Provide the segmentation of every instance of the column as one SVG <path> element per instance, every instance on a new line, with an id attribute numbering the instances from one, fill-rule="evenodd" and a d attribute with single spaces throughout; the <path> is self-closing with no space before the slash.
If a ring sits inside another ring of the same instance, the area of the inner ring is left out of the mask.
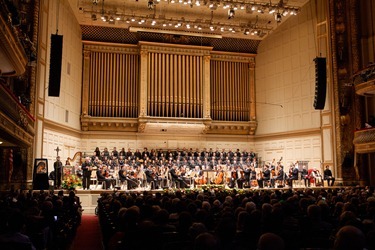
<path id="1" fill-rule="evenodd" d="M 249 102 L 250 108 L 250 121 L 256 121 L 256 102 L 255 83 L 255 65 L 254 58 L 251 58 L 249 62 L 249 75 L 250 83 L 249 81 L 250 86 L 249 91 L 250 89 L 249 97 L 250 95 L 250 104 Z"/>
<path id="2" fill-rule="evenodd" d="M 89 100 L 88 96 L 89 92 L 89 82 L 90 76 L 89 78 L 90 71 L 90 67 L 91 51 L 88 50 L 84 50 L 83 53 L 84 58 L 83 63 L 83 76 L 82 95 L 82 116 L 86 116 L 89 115 L 88 112 L 88 104 Z"/>
<path id="3" fill-rule="evenodd" d="M 206 119 L 211 119 L 210 114 L 211 109 L 210 104 L 210 57 L 209 55 L 205 55 L 204 57 L 203 55 L 203 118 Z"/>
<path id="4" fill-rule="evenodd" d="M 140 71 L 139 92 L 139 118 L 147 116 L 147 99 L 148 101 L 147 94 L 147 89 L 148 69 L 148 51 L 145 49 L 141 48 L 140 55 Z"/>

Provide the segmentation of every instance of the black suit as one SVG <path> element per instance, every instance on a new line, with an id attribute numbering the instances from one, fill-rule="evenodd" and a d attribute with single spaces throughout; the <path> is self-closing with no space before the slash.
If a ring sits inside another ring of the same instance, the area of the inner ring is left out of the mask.
<path id="1" fill-rule="evenodd" d="M 55 179 L 55 187 L 58 188 L 61 186 L 62 169 L 62 163 L 59 159 L 58 161 L 54 162 Z"/>
<path id="2" fill-rule="evenodd" d="M 91 172 L 90 167 L 92 166 L 90 162 L 86 162 L 86 160 L 82 165 L 83 179 L 83 189 L 87 188 L 88 189 L 90 185 Z"/>
<path id="3" fill-rule="evenodd" d="M 327 169 L 324 170 L 324 180 L 328 180 L 327 181 L 328 186 L 333 186 L 335 179 L 332 174 L 331 170 L 327 168 Z"/>
<path id="4" fill-rule="evenodd" d="M 109 189 L 113 180 L 114 179 L 108 178 L 107 178 L 103 175 L 101 170 L 98 169 L 96 172 L 97 177 L 97 181 L 104 181 L 105 183 L 105 188 L 108 189 Z"/>

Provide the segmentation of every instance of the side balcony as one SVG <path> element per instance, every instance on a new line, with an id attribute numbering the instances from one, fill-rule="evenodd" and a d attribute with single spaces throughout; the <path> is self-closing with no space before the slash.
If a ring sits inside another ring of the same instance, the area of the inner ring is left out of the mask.
<path id="1" fill-rule="evenodd" d="M 21 31 L 11 24 L 11 16 L 5 3 L 6 1 L 0 0 L 0 76 L 17 76 L 23 74 L 26 70 L 28 58 L 19 38 Z"/>
<path id="2" fill-rule="evenodd" d="M 361 95 L 374 95 L 375 93 L 375 64 L 370 65 L 364 69 L 363 69 L 356 73 L 353 77 L 353 83 L 355 87 L 356 94 Z"/>
<path id="3" fill-rule="evenodd" d="M 361 130 L 355 131 L 354 135 L 353 144 L 354 144 L 356 153 L 361 153 L 359 154 L 366 153 L 370 153 L 375 152 L 375 128 L 369 128 Z"/>

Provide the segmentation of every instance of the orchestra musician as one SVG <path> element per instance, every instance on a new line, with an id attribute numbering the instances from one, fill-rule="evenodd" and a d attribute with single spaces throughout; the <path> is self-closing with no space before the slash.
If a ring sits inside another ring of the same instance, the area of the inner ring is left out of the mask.
<path id="1" fill-rule="evenodd" d="M 264 187 L 264 184 L 267 184 L 268 187 L 270 185 L 269 181 L 270 183 L 270 178 L 271 172 L 268 165 L 265 165 L 261 176 L 259 180 L 258 178 L 258 183 L 259 187 Z"/>
<path id="2" fill-rule="evenodd" d="M 251 169 L 249 165 L 245 164 L 243 168 L 244 180 L 244 186 L 250 187 L 250 181 Z"/>
<path id="3" fill-rule="evenodd" d="M 202 185 L 207 184 L 207 178 L 203 175 L 203 171 L 201 170 L 199 165 L 197 165 L 195 166 L 194 175 L 194 183 L 198 185 Z"/>
<path id="4" fill-rule="evenodd" d="M 177 169 L 177 165 L 173 164 L 173 165 L 169 172 L 171 176 L 172 180 L 172 182 L 178 183 L 179 184 L 178 186 L 179 188 L 183 188 L 184 186 L 184 182 L 181 177 L 180 179 L 179 172 Z"/>
<path id="5" fill-rule="evenodd" d="M 232 166 L 230 167 L 231 171 L 231 175 L 229 185 L 230 188 L 234 188 L 237 182 L 238 177 L 238 173 L 236 167 L 234 166 Z"/>
<path id="6" fill-rule="evenodd" d="M 90 157 L 86 157 L 85 160 L 85 162 L 83 162 L 82 167 L 81 166 L 83 173 L 83 190 L 87 190 L 89 189 L 91 174 L 92 170 L 92 166 L 91 159 Z"/>
<path id="7" fill-rule="evenodd" d="M 126 173 L 127 175 L 126 170 L 126 166 L 124 165 L 122 165 L 118 173 L 118 177 L 121 183 L 123 183 L 127 180 Z"/>
<path id="8" fill-rule="evenodd" d="M 96 172 L 98 182 L 99 181 L 104 181 L 105 183 L 105 189 L 109 190 L 112 184 L 114 188 L 114 184 L 115 179 L 110 176 L 106 165 L 101 165 L 103 166 L 99 166 L 98 170 Z"/>
<path id="9" fill-rule="evenodd" d="M 147 169 L 145 170 L 146 180 L 148 184 L 151 184 L 151 189 L 157 189 L 158 187 L 158 176 L 155 169 L 151 166 L 153 165 L 148 165 Z"/>
<path id="10" fill-rule="evenodd" d="M 278 164 L 276 172 L 276 174 L 271 180 L 272 183 L 270 184 L 274 187 L 276 187 L 275 182 L 278 181 L 283 181 L 284 179 L 284 173 L 283 166 L 280 164 Z"/>
<path id="11" fill-rule="evenodd" d="M 214 180 L 214 184 L 218 185 L 223 184 L 224 180 L 224 172 L 222 168 L 220 167 L 222 166 L 217 166 L 217 170 L 216 175 Z"/>
<path id="12" fill-rule="evenodd" d="M 294 165 L 291 165 L 290 168 L 290 172 L 288 180 L 288 184 L 290 188 L 293 188 L 293 180 L 298 180 L 298 172 L 299 174 L 298 164 Z"/>

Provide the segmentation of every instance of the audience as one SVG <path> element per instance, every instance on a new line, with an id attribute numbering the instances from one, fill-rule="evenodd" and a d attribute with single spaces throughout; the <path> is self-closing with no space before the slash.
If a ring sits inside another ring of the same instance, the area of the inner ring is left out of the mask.
<path id="1" fill-rule="evenodd" d="M 61 190 L 57 195 L 43 191 L 22 191 L 15 191 L 0 193 L 0 243 L 1 249 L 66 249 L 73 238 L 75 234 L 76 229 L 80 223 L 81 215 L 82 212 L 79 199 L 72 190 L 67 197 Z"/>
<path id="2" fill-rule="evenodd" d="M 374 249 L 374 236 L 375 201 L 374 190 L 368 187 L 364 188 L 353 187 L 351 188 L 341 188 L 294 190 L 206 190 L 202 191 L 190 190 L 152 194 L 146 191 L 142 193 L 103 193 L 98 202 L 99 213 L 102 223 L 103 242 L 107 249 L 212 249 L 304 249 L 308 248 L 331 249 Z M 122 208 L 117 208 L 116 203 L 121 203 Z M 115 223 L 116 227 L 112 229 Z"/>

